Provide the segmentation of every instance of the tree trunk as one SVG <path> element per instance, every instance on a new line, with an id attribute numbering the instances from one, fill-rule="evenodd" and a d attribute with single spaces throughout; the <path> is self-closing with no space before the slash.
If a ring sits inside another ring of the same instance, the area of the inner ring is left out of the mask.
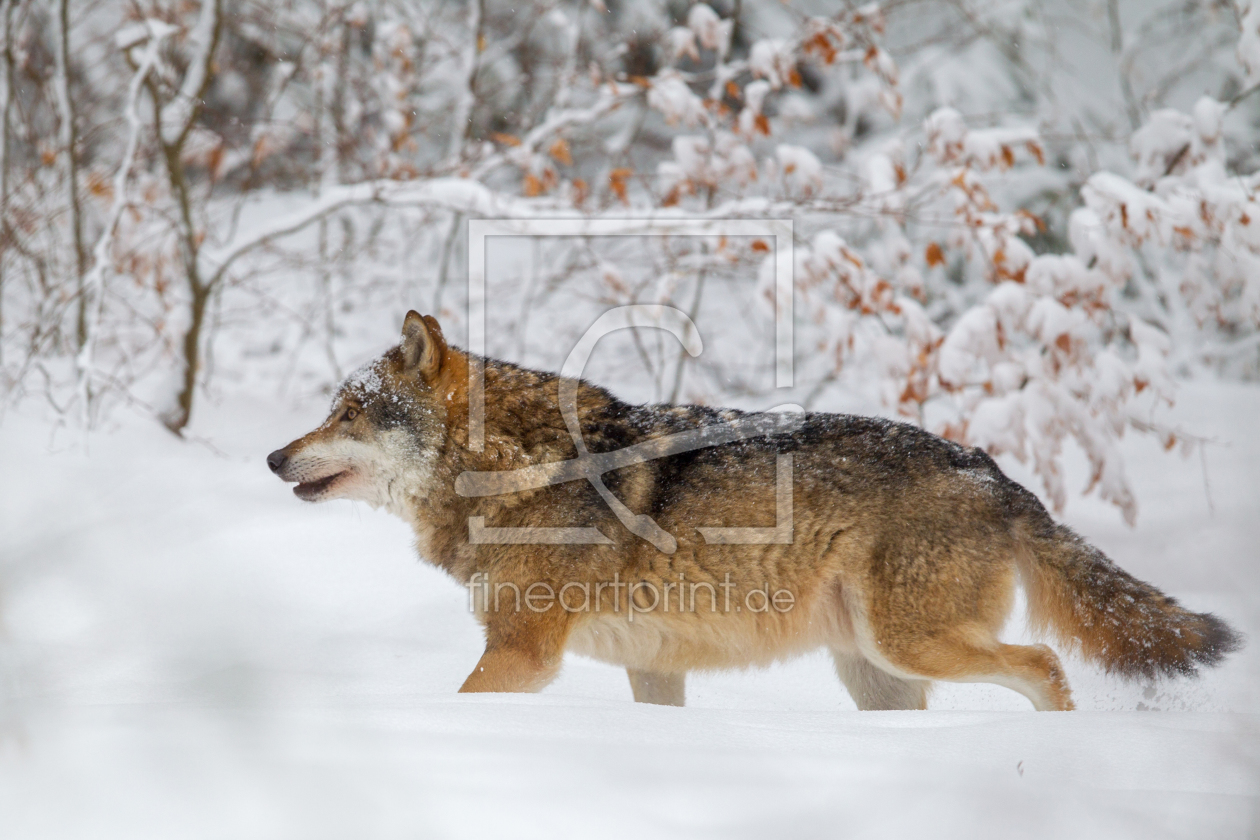
<path id="1" fill-rule="evenodd" d="M 163 144 L 163 148 L 168 177 L 179 208 L 179 239 L 190 296 L 190 322 L 182 343 L 184 368 L 175 409 L 165 420 L 167 427 L 176 434 L 181 434 L 191 417 L 200 360 L 200 343 L 206 308 L 212 288 L 202 281 L 198 259 L 199 242 L 192 216 L 187 177 L 183 166 L 182 141 L 176 146 Z"/>
<path id="2" fill-rule="evenodd" d="M 208 303 L 211 295 L 210 290 L 203 286 L 194 286 L 192 290 L 192 298 L 190 304 L 191 322 L 185 334 L 182 347 L 184 358 L 184 367 L 175 410 L 165 418 L 165 423 L 172 432 L 180 435 L 190 420 L 200 364 L 201 335 Z"/>
<path id="3" fill-rule="evenodd" d="M 164 419 L 166 427 L 179 436 L 190 421 L 200 367 L 202 336 L 207 305 L 221 274 L 214 274 L 208 282 L 202 279 L 199 260 L 200 235 L 193 220 L 187 175 L 183 163 L 183 148 L 213 75 L 213 57 L 222 28 L 219 0 L 204 0 L 197 26 L 203 39 L 187 70 L 176 105 L 189 102 L 177 119 L 169 124 L 164 123 L 165 111 L 172 103 L 163 104 L 155 84 L 150 80 L 149 87 L 154 105 L 158 140 L 162 148 L 171 189 L 178 206 L 178 238 L 190 295 L 190 322 L 182 343 L 183 371 L 175 408 Z"/>
<path id="4" fill-rule="evenodd" d="M 56 51 L 56 89 L 61 122 L 60 139 L 66 158 L 67 195 L 76 273 L 76 289 L 78 302 L 76 321 L 76 349 L 81 349 L 87 338 L 87 303 L 83 286 L 87 263 L 83 240 L 82 211 L 78 190 L 78 175 L 76 151 L 77 143 L 77 133 L 73 101 L 70 93 L 69 0 L 58 0 L 57 14 L 58 24 L 58 39 Z"/>
<path id="5" fill-rule="evenodd" d="M 7 250 L 8 224 L 8 202 L 9 132 L 13 95 L 13 80 L 14 58 L 12 47 L 12 30 L 15 3 L 11 2 L 5 4 L 0 21 L 0 34 L 2 38 L 0 63 L 5 77 L 0 85 L 0 96 L 3 100 L 0 110 L 0 366 L 3 366 L 3 347 L 4 321 L 3 298 L 5 275 L 3 262 Z"/>

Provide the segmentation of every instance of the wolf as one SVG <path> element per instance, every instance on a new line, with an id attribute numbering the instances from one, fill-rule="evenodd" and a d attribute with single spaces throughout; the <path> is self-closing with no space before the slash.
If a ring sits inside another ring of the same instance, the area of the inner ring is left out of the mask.
<path id="1" fill-rule="evenodd" d="M 1059 658 L 1048 645 L 1008 645 L 997 638 L 1022 583 L 1032 628 L 1125 678 L 1192 675 L 1240 647 L 1242 638 L 1217 616 L 1185 609 L 1158 589 L 1126 573 L 1067 527 L 1054 521 L 1034 494 L 1006 476 L 989 456 L 904 423 L 857 416 L 805 412 L 791 428 L 757 425 L 764 415 L 698 406 L 630 405 L 597 385 L 466 353 L 447 343 L 435 318 L 408 311 L 399 343 L 346 379 L 322 425 L 266 457 L 268 466 L 306 502 L 351 499 L 388 509 L 413 527 L 420 556 L 470 588 L 472 609 L 484 629 L 485 649 L 460 692 L 537 692 L 557 676 L 566 650 L 626 668 L 635 701 L 682 706 L 687 672 L 762 665 L 825 647 L 842 682 L 862 710 L 925 709 L 933 681 L 990 682 L 1023 694 L 1037 710 L 1071 710 L 1074 702 Z M 483 375 L 484 410 L 476 446 L 470 434 L 471 364 Z M 698 434 L 705 445 L 620 458 L 663 440 Z M 468 491 L 480 476 L 532 476 L 492 493 Z M 742 541 L 711 538 L 736 527 L 771 537 Z M 593 481 L 588 459 L 615 457 Z M 566 392 L 575 398 L 569 417 L 561 405 Z M 646 539 L 644 522 L 667 538 Z M 743 436 L 722 432 L 743 424 Z"/>

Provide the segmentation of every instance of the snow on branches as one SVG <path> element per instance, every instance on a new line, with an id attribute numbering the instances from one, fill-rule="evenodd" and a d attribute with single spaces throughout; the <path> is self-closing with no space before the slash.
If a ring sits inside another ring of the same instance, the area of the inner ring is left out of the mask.
<path id="1" fill-rule="evenodd" d="M 1072 220 L 1073 243 L 1079 253 L 1122 283 L 1131 280 L 1146 294 L 1145 315 L 1168 331 L 1185 335 L 1187 353 L 1192 351 L 1196 336 L 1201 341 L 1215 333 L 1227 338 L 1247 334 L 1260 325 L 1260 204 L 1256 198 L 1260 177 L 1231 175 L 1227 170 L 1220 126 L 1227 105 L 1203 96 L 1188 115 L 1170 109 L 1158 110 L 1134 136 L 1130 147 L 1137 164 L 1134 182 L 1107 171 L 1094 174 L 1080 191 L 1085 206 L 1074 213 Z"/>
<path id="2" fill-rule="evenodd" d="M 1238 145 L 1240 116 L 1260 79 L 1260 10 L 1246 1 L 1211 61 L 1189 56 L 1187 68 L 1232 67 L 1213 98 L 1164 100 L 1163 88 L 1131 89 L 1144 76 L 1132 64 L 1151 49 L 1140 29 L 1111 32 L 1122 107 L 1075 106 L 1079 92 L 1031 73 L 1034 51 L 1058 56 L 1050 36 L 1019 14 L 957 19 L 955 3 L 849 5 L 817 15 L 773 1 L 558 5 L 535 0 L 234 6 L 213 0 L 177 6 L 144 1 L 114 17 L 106 9 L 77 24 L 73 34 L 91 59 L 43 83 L 39 56 L 56 55 L 56 32 L 19 2 L 1 55 L 8 77 L 34 80 L 6 110 L 0 200 L 8 239 L 0 238 L 0 363 L 5 382 L 21 393 L 39 372 L 48 390 L 132 396 L 144 372 L 178 377 L 184 425 L 207 378 L 220 312 L 236 299 L 238 324 L 263 302 L 303 338 L 320 342 L 334 372 L 343 317 L 389 286 L 389 301 L 418 294 L 444 317 L 443 289 L 459 270 L 463 223 L 474 216 L 793 218 L 800 388 L 796 398 L 813 409 L 857 397 L 961 442 L 1024 460 L 1059 507 L 1073 490 L 1063 480 L 1063 451 L 1074 444 L 1089 461 L 1089 487 L 1131 520 L 1137 511 L 1117 444 L 1127 431 L 1155 435 L 1171 449 L 1192 439 L 1152 420 L 1152 407 L 1176 396 L 1174 373 L 1206 362 L 1223 371 L 1255 371 L 1260 326 L 1260 179 Z M 551 258 L 561 279 L 532 279 L 511 290 L 523 323 L 535 303 L 569 294 L 623 302 L 646 297 L 702 315 L 713 298 L 742 292 L 771 299 L 775 255 L 766 243 L 713 241 L 685 252 L 624 266 L 582 244 Z M 638 346 L 665 399 L 783 401 L 747 372 L 706 373 L 706 360 L 666 359 Z M 738 328 L 704 325 L 706 347 L 747 344 Z M 718 275 L 761 263 L 754 280 L 713 292 Z M 292 305 L 272 279 L 278 266 L 299 282 Z M 97 249 L 75 248 L 70 218 L 97 241 Z M 97 312 L 75 344 L 74 308 Z M 60 356 L 71 371 L 69 384 L 54 371 Z"/>
<path id="3" fill-rule="evenodd" d="M 852 313 L 847 318 L 816 313 L 815 320 L 835 336 L 829 347 L 838 368 L 847 355 L 870 358 L 878 371 L 884 404 L 950 438 L 1028 462 L 1042 480 L 1050 503 L 1061 508 L 1067 498 L 1060 462 L 1065 440 L 1074 440 L 1087 455 L 1092 475 L 1088 488 L 1119 507 L 1128 522 L 1135 521 L 1136 500 L 1126 478 L 1116 441 L 1135 420 L 1142 393 L 1171 402 L 1174 387 L 1165 362 L 1170 348 L 1166 335 L 1140 318 L 1114 309 L 1125 278 L 1105 272 L 1087 256 L 1035 254 L 1023 238 L 1037 232 L 1038 220 L 1027 212 L 1001 209 L 992 198 L 986 179 L 1016 166 L 1039 166 L 1045 155 L 1036 133 L 1026 129 L 970 129 L 954 109 L 939 109 L 923 125 L 928 155 L 913 172 L 904 172 L 899 145 L 875 156 L 868 168 L 871 193 L 882 216 L 862 249 L 823 231 L 798 256 L 797 278 L 808 304 L 838 306 Z M 922 250 L 921 261 L 910 259 L 909 243 L 925 220 L 944 232 Z M 963 283 L 950 300 L 948 292 L 953 282 Z"/>

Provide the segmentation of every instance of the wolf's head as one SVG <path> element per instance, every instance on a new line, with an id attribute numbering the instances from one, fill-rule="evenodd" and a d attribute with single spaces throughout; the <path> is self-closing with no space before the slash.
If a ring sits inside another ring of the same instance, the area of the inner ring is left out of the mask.
<path id="1" fill-rule="evenodd" d="M 360 500 L 404 514 L 409 499 L 425 494 L 444 440 L 451 390 L 449 381 L 457 352 L 448 348 L 436 319 L 410 311 L 406 316 L 399 345 L 356 371 L 341 385 L 333 401 L 329 417 L 314 430 L 266 457 L 269 468 L 286 482 L 297 482 L 294 492 L 301 499 L 313 502 L 342 498 Z"/>

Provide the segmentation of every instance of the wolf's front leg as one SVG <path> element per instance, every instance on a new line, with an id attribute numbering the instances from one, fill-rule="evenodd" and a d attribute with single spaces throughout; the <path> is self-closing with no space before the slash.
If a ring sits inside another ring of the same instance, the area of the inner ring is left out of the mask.
<path id="1" fill-rule="evenodd" d="M 477 665 L 461 687 L 459 692 L 538 692 L 559 674 L 569 627 L 567 617 L 563 613 L 553 618 L 547 613 L 525 616 L 518 614 L 491 616 L 486 626 L 487 646 Z"/>
<path id="2" fill-rule="evenodd" d="M 635 702 L 684 707 L 685 691 L 685 673 L 666 673 L 626 668 L 631 685 Z"/>

